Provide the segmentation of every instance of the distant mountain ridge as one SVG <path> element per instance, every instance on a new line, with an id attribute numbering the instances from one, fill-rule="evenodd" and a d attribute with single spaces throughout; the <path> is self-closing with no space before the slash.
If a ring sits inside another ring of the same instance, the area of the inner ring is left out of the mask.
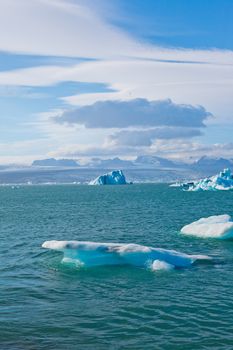
<path id="1" fill-rule="evenodd" d="M 148 165 L 151 169 L 151 167 L 162 168 L 176 168 L 178 165 L 174 162 L 165 158 L 159 157 L 157 156 L 143 155 L 137 157 L 134 162 L 135 165 L 143 167 L 148 167 Z"/>
<path id="2" fill-rule="evenodd" d="M 200 167 L 207 167 L 218 168 L 220 167 L 221 169 L 231 167 L 233 166 L 233 160 L 229 159 L 221 158 L 214 158 L 206 156 L 204 156 L 194 163 L 195 166 Z"/>
<path id="3" fill-rule="evenodd" d="M 49 159 L 35 160 L 33 161 L 32 166 L 50 167 L 76 167 L 80 165 L 74 160 L 72 159 L 63 159 L 47 158 Z"/>
<path id="4" fill-rule="evenodd" d="M 88 165 L 90 166 L 98 168 L 107 169 L 123 169 L 135 167 L 134 161 L 127 160 L 123 160 L 117 157 L 116 157 L 112 159 L 105 159 L 105 160 L 98 158 L 94 158 L 90 164 Z"/>
<path id="5" fill-rule="evenodd" d="M 32 166 L 12 164 L 0 167 L 0 184 L 55 184 L 65 183 L 78 184 L 83 184 L 88 183 L 93 179 L 103 174 L 116 170 L 123 170 L 129 180 L 135 183 L 160 182 L 168 183 L 193 181 L 213 176 L 220 172 L 225 168 L 229 168 L 233 171 L 233 162 L 231 159 L 207 157 L 203 157 L 198 160 L 188 164 L 180 161 L 175 161 L 160 157 L 151 155 L 141 155 L 133 160 L 126 160 L 115 157 L 110 159 L 93 158 L 88 163 L 84 164 L 74 159 L 58 159 L 52 158 L 33 161 Z"/>
<path id="6" fill-rule="evenodd" d="M 139 155 L 136 159 L 132 160 L 125 160 L 118 157 L 108 159 L 94 158 L 88 163 L 83 166 L 83 167 L 87 168 L 110 169 L 108 170 L 119 169 L 145 169 L 151 170 L 168 169 L 180 171 L 184 170 L 192 172 L 197 174 L 208 175 L 213 174 L 222 170 L 225 168 L 233 168 L 233 159 L 217 158 L 204 156 L 190 164 L 180 161 L 175 161 L 164 158 L 158 156 L 148 155 Z M 63 159 L 47 158 L 49 159 L 34 160 L 31 166 L 34 167 L 82 167 L 75 159 Z"/>

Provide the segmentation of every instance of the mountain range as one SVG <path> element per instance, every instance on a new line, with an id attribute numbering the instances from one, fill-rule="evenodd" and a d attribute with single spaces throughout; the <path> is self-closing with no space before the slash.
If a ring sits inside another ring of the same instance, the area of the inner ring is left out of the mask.
<path id="1" fill-rule="evenodd" d="M 53 158 L 37 160 L 34 160 L 30 166 L 20 165 L 9 165 L 0 166 L 0 184 L 21 184 L 60 183 L 86 183 L 92 180 L 98 176 L 106 173 L 110 171 L 119 169 L 123 170 L 128 181 L 137 182 L 165 182 L 186 181 L 199 179 L 214 175 L 226 168 L 233 169 L 233 160 L 230 159 L 209 157 L 205 156 L 189 164 L 184 162 L 171 160 L 153 155 L 141 155 L 133 160 L 125 160 L 117 157 L 109 159 L 92 158 L 87 164 L 83 165 L 80 161 L 72 159 L 57 159 Z"/>
<path id="2" fill-rule="evenodd" d="M 160 157 L 151 155 L 139 155 L 136 159 L 132 160 L 127 160 L 121 159 L 117 157 L 109 159 L 94 158 L 88 163 L 81 167 L 85 168 L 114 169 L 165 169 L 188 170 L 196 171 L 211 174 L 220 171 L 225 168 L 233 168 L 233 159 L 217 158 L 204 156 L 197 160 L 191 163 L 187 163 L 179 161 L 175 161 Z M 50 159 L 34 160 L 31 165 L 33 167 L 59 167 L 76 168 L 81 166 L 78 161 L 71 159 L 62 159 L 48 158 Z"/>

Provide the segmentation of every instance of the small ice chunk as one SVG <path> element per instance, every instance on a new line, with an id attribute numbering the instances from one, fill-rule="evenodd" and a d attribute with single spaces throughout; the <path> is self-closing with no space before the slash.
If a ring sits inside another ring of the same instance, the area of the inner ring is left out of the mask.
<path id="1" fill-rule="evenodd" d="M 233 237 L 233 224 L 232 220 L 230 216 L 226 214 L 222 215 L 212 216 L 206 218 L 202 218 L 192 223 L 185 226 L 181 229 L 181 233 L 185 234 L 186 235 L 191 235 L 204 238 L 232 239 Z"/>
<path id="2" fill-rule="evenodd" d="M 154 260 L 151 266 L 151 270 L 155 271 L 162 270 L 167 270 L 165 271 L 171 270 L 175 268 L 174 265 L 167 263 L 164 261 L 158 260 Z"/>

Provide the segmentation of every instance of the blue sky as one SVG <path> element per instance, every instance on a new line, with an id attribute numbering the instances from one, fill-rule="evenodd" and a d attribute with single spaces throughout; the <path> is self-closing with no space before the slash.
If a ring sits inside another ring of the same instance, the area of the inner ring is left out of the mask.
<path id="1" fill-rule="evenodd" d="M 51 157 L 71 157 L 84 160 L 96 156 L 107 158 L 114 156 L 130 159 L 142 154 L 151 154 L 178 159 L 197 158 L 205 154 L 233 158 L 233 145 L 232 141 L 233 121 L 232 89 L 233 85 L 233 2 L 229 0 L 110 0 L 20 0 L 0 0 L 0 96 L 1 102 L 0 163 L 30 163 L 33 159 Z"/>
<path id="2" fill-rule="evenodd" d="M 139 0 L 117 0 L 117 5 L 122 17 L 118 17 L 115 23 L 134 35 L 153 44 L 167 46 L 189 48 L 201 48 L 206 49 L 208 48 L 233 49 L 233 40 L 230 33 L 233 33 L 233 23 L 232 19 L 233 13 L 233 5 L 231 0 L 164 0 L 149 0 L 145 1 Z"/>

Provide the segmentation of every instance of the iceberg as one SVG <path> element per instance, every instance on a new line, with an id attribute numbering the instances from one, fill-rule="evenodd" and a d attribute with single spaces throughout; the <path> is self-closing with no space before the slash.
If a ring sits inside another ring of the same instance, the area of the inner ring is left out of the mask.
<path id="1" fill-rule="evenodd" d="M 186 191 L 203 191 L 210 190 L 208 191 L 225 190 L 229 190 L 233 189 L 233 174 L 232 174 L 230 169 L 227 168 L 222 171 L 218 174 L 209 178 L 202 179 L 197 181 L 185 183 L 181 184 L 181 188 Z"/>
<path id="2" fill-rule="evenodd" d="M 89 185 L 123 185 L 127 184 L 126 179 L 122 171 L 123 170 L 116 170 L 100 176 L 90 182 Z"/>
<path id="3" fill-rule="evenodd" d="M 106 265 L 133 265 L 139 267 L 149 268 L 153 270 L 169 270 L 175 268 L 182 268 L 191 266 L 194 262 L 202 260 L 210 260 L 209 256 L 201 255 L 189 255 L 172 250 L 168 250 L 135 244 L 105 243 L 86 242 L 78 241 L 53 241 L 45 241 L 41 247 L 63 252 L 63 256 L 62 263 L 72 263 L 79 267 L 84 266 L 88 267 Z"/>
<path id="4" fill-rule="evenodd" d="M 222 215 L 212 216 L 206 218 L 202 218 L 190 224 L 185 226 L 181 229 L 181 233 L 186 235 L 190 235 L 204 238 L 208 238 L 229 239 L 233 239 L 233 222 L 230 216 L 226 214 Z"/>

